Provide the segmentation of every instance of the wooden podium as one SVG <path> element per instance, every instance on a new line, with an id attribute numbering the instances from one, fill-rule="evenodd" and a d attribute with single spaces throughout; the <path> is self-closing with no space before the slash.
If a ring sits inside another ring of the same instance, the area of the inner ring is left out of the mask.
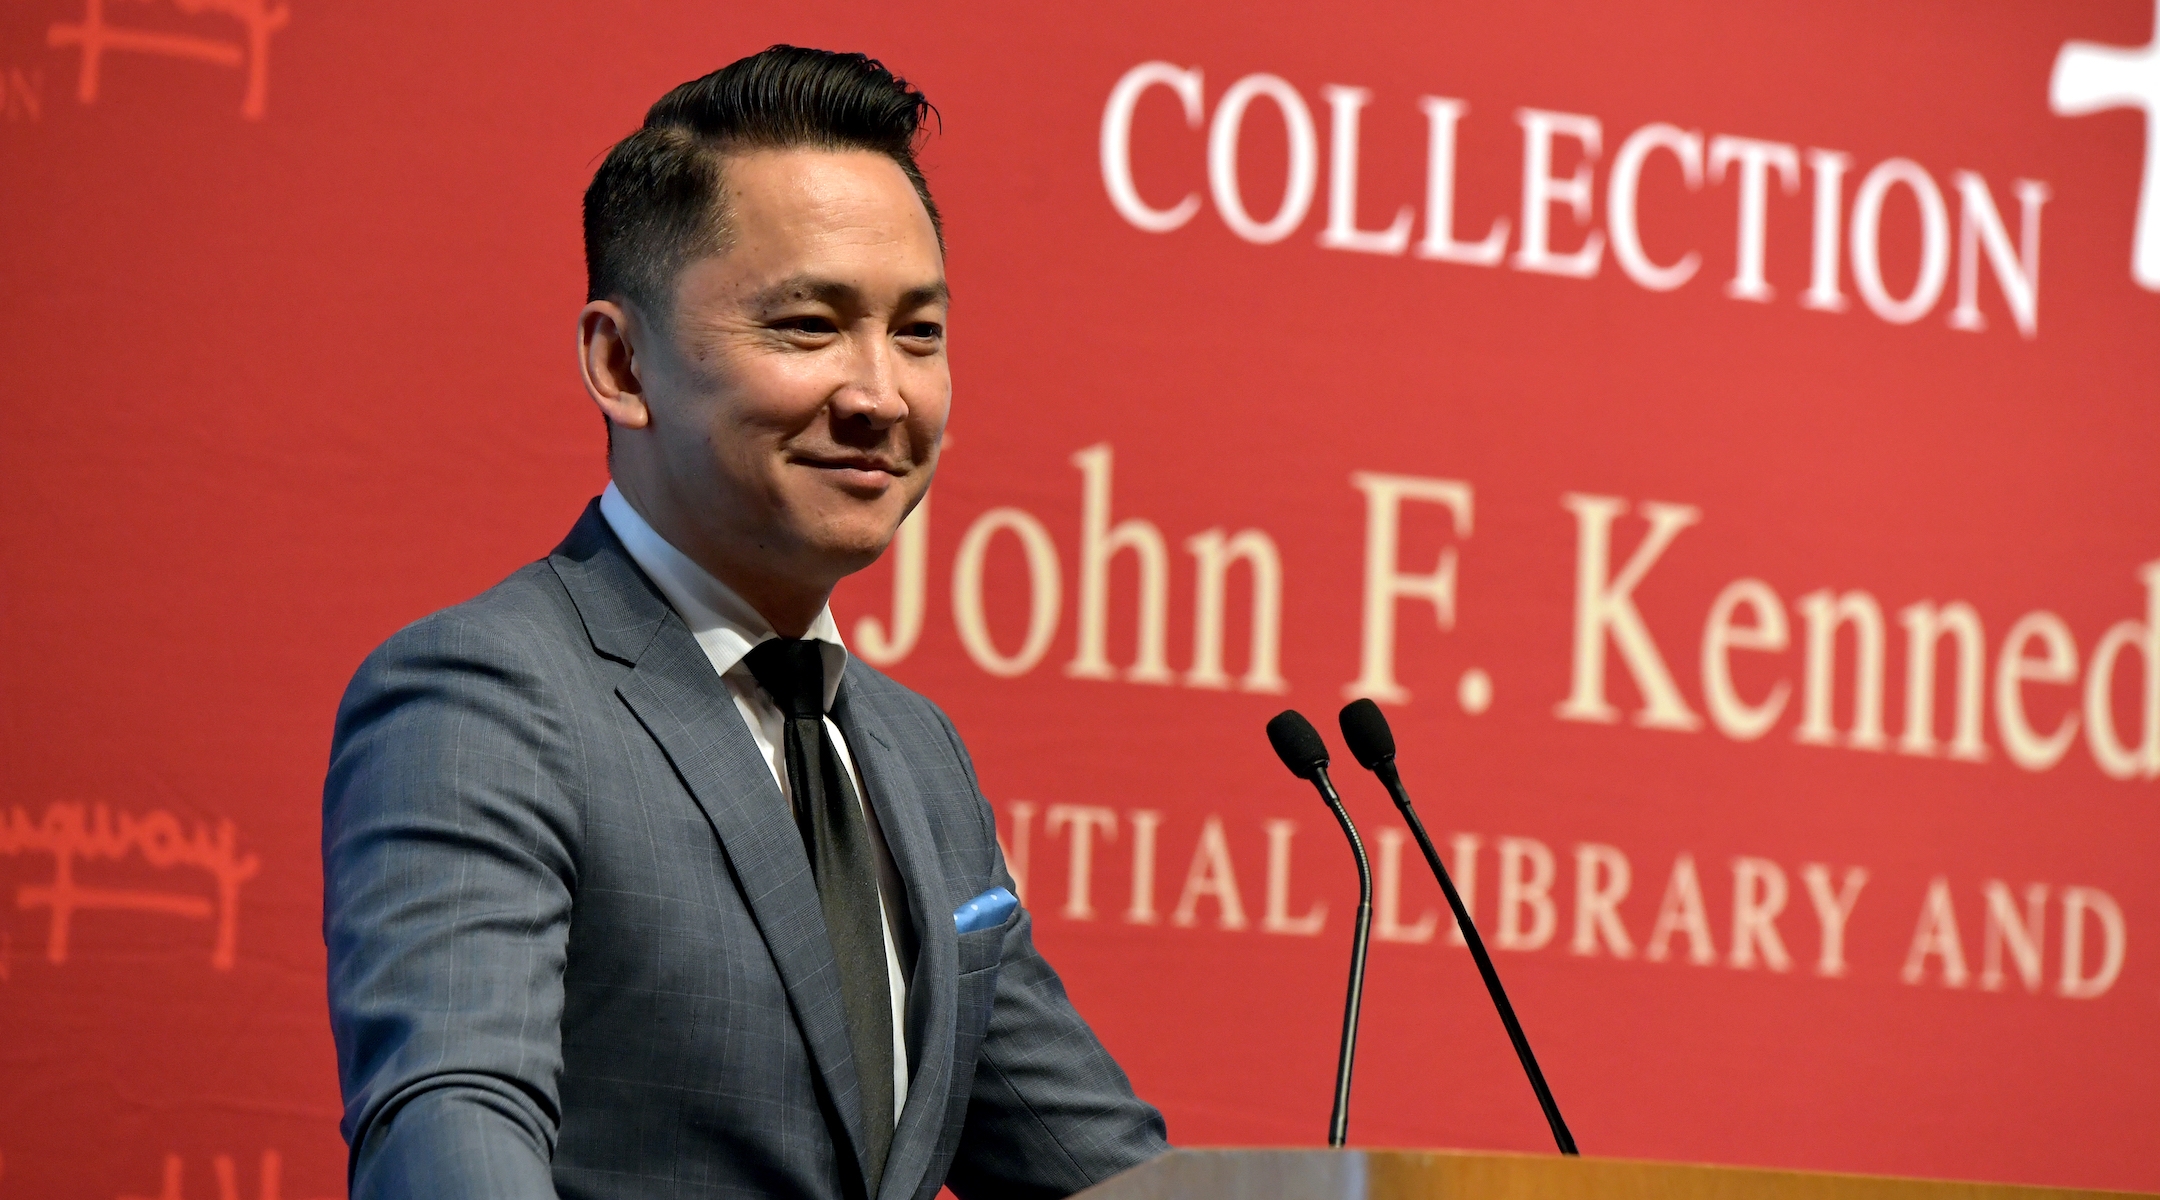
<path id="1" fill-rule="evenodd" d="M 1443 1151 L 1231 1149 L 1174 1151 L 1078 1194 L 1075 1200 L 1376 1200 L 2079 1200 L 2129 1196 L 2125 1193 L 1556 1156 Z"/>

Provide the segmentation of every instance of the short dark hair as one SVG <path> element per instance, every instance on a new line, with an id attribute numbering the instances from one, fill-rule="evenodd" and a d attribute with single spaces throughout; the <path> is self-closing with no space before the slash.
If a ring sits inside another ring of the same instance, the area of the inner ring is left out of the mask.
<path id="1" fill-rule="evenodd" d="M 922 93 L 867 55 L 776 45 L 671 90 L 649 109 L 642 127 L 611 148 L 586 191 L 582 208 L 589 300 L 627 297 L 651 312 L 665 312 L 675 279 L 685 265 L 725 247 L 727 232 L 719 184 L 723 157 L 734 151 L 787 148 L 858 149 L 884 154 L 909 178 L 943 246 L 940 216 L 915 157 L 915 143 L 926 117 L 936 112 Z"/>

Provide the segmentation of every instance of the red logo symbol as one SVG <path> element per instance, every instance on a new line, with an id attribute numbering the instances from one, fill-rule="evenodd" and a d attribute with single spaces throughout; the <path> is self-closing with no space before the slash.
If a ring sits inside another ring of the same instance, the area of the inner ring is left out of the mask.
<path id="1" fill-rule="evenodd" d="M 235 963 L 239 888 L 260 871 L 257 855 L 237 853 L 235 826 L 227 819 L 211 825 L 198 821 L 188 828 L 172 813 L 157 809 L 139 815 L 112 811 L 107 805 L 51 804 L 35 823 L 20 805 L 0 816 L 0 855 L 49 854 L 54 865 L 50 884 L 19 886 L 15 902 L 21 910 L 47 909 L 50 913 L 47 959 L 55 965 L 67 962 L 75 913 L 96 910 L 150 912 L 197 920 L 215 919 L 216 933 L 210 956 L 211 967 L 228 971 Z M 92 862 L 122 862 L 132 859 L 160 871 L 187 866 L 209 874 L 215 894 L 92 886 L 77 881 L 77 866 Z"/>
<path id="2" fill-rule="evenodd" d="M 189 1200 L 185 1186 L 185 1165 L 181 1155 L 169 1154 L 164 1157 L 160 1191 L 155 1197 L 123 1196 L 118 1200 Z M 260 1157 L 257 1193 L 258 1200 L 282 1200 L 282 1158 L 277 1150 L 265 1150 Z M 218 1154 L 212 1157 L 212 1172 L 217 1200 L 242 1200 L 239 1172 L 232 1155 Z"/>
<path id="3" fill-rule="evenodd" d="M 56 22 L 48 27 L 47 44 L 53 48 L 80 47 L 82 54 L 77 93 L 82 104 L 97 102 L 106 53 L 129 52 L 192 60 L 246 71 L 247 82 L 240 109 L 242 117 L 256 121 L 264 116 L 267 91 L 267 59 L 271 35 L 289 24 L 289 6 L 269 0 L 170 0 L 173 7 L 186 16 L 218 15 L 232 18 L 242 26 L 240 40 L 227 40 L 146 28 L 108 24 L 106 17 L 107 0 L 85 0 L 84 16 L 79 23 Z M 142 8 L 158 4 L 160 0 L 130 0 Z"/>

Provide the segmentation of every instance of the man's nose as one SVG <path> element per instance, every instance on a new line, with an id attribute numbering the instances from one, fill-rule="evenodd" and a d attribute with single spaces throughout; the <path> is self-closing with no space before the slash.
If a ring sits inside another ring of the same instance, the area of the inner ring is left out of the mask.
<path id="1" fill-rule="evenodd" d="M 835 420 L 862 420 L 877 430 L 887 428 L 903 420 L 908 412 L 907 402 L 900 392 L 895 357 L 898 352 L 887 337 L 879 335 L 855 339 L 854 352 L 850 357 L 846 380 L 833 396 L 832 409 Z"/>

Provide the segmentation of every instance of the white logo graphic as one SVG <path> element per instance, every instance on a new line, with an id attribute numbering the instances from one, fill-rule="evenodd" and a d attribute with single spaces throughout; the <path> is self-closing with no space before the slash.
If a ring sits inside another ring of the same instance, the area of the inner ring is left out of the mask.
<path id="1" fill-rule="evenodd" d="M 2146 290 L 2160 291 L 2160 0 L 2156 0 L 2156 31 L 2154 40 L 2139 49 L 2128 49 L 2081 41 L 2067 42 L 2060 51 L 2053 70 L 2050 88 L 2050 108 L 2058 115 L 2077 116 L 2114 108 L 2136 107 L 2144 110 L 2146 145 L 2132 251 L 2132 277 Z"/>

